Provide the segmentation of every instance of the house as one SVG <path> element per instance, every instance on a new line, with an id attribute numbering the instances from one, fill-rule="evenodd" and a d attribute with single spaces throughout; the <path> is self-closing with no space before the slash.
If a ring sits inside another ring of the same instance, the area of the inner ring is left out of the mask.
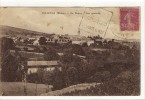
<path id="1" fill-rule="evenodd" d="M 57 68 L 61 71 L 62 70 L 60 64 L 59 65 L 58 61 L 27 61 L 27 68 L 28 66 L 27 74 L 36 73 L 37 73 L 38 69 L 41 68 L 45 69 L 47 71 L 52 71 L 56 68 Z"/>
<path id="2" fill-rule="evenodd" d="M 82 41 L 78 40 L 74 40 L 73 39 L 72 44 L 75 44 L 82 45 Z"/>
<path id="3" fill-rule="evenodd" d="M 33 43 L 33 45 L 39 45 L 39 39 L 36 39 Z"/>
<path id="4" fill-rule="evenodd" d="M 27 39 L 28 43 L 26 44 L 30 45 L 28 44 L 33 44 L 36 39 L 38 42 L 37 38 L 33 37 L 31 37 Z"/>
<path id="5" fill-rule="evenodd" d="M 56 35 L 52 36 L 47 39 L 47 43 L 55 43 L 62 44 L 70 42 L 71 40 L 68 36 L 60 35 Z"/>
<path id="6" fill-rule="evenodd" d="M 17 40 L 17 37 L 9 37 L 7 38 L 11 38 L 14 42 L 15 44 Z"/>
<path id="7" fill-rule="evenodd" d="M 94 44 L 94 40 L 88 40 L 87 43 L 88 47 L 89 46 L 92 44 Z"/>
<path id="8" fill-rule="evenodd" d="M 92 44 L 94 44 L 94 40 L 90 40 L 86 39 L 87 40 L 74 40 L 73 39 L 72 44 L 84 45 L 82 44 L 87 43 L 88 47 L 89 46 Z"/>
<path id="9" fill-rule="evenodd" d="M 50 43 L 55 43 L 55 40 L 52 36 L 46 39 L 48 40 L 45 42 Z"/>
<path id="10" fill-rule="evenodd" d="M 28 40 L 36 40 L 36 38 L 34 37 L 29 37 Z"/>
<path id="11" fill-rule="evenodd" d="M 20 38 L 19 41 L 23 43 L 24 43 L 24 39 L 22 38 Z"/>

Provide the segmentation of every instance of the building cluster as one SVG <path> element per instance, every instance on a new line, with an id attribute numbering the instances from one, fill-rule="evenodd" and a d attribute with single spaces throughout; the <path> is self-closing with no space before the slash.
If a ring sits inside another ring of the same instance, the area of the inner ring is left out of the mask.
<path id="1" fill-rule="evenodd" d="M 28 37 L 9 37 L 12 38 L 15 43 L 24 43 L 28 45 L 41 45 L 39 43 L 40 37 L 42 37 L 46 38 L 46 42 L 47 44 L 52 43 L 64 44 L 69 43 L 75 44 L 82 45 L 85 43 L 89 46 L 94 43 L 94 40 L 90 38 L 86 37 L 84 38 L 83 36 L 79 36 L 75 35 L 76 36 L 66 35 L 57 35 L 53 34 L 53 35 L 45 37 L 43 36 Z"/>
<path id="2" fill-rule="evenodd" d="M 44 49 L 40 46 L 39 42 L 41 37 L 44 37 L 46 41 L 47 44 L 51 43 L 64 44 L 69 43 L 74 44 L 81 45 L 81 46 L 85 44 L 88 46 L 95 44 L 95 45 L 99 47 L 100 46 L 106 47 L 109 46 L 109 47 L 112 46 L 111 48 L 112 50 L 112 47 L 117 48 L 121 47 L 120 46 L 123 42 L 118 40 L 110 39 L 103 39 L 103 38 L 99 36 L 91 37 L 87 36 L 89 37 L 75 35 L 71 36 L 72 35 L 58 35 L 52 34 L 54 35 L 47 36 L 43 36 L 27 37 L 8 37 L 12 39 L 13 39 L 14 43 L 18 44 L 21 43 L 26 45 L 17 45 L 16 44 L 16 48 L 18 46 L 18 49 L 19 47 L 21 53 L 27 51 L 27 53 L 32 53 L 28 55 L 32 55 L 34 54 L 39 55 L 43 55 L 42 53 L 38 53 L 34 52 L 36 51 L 34 47 L 30 47 L 33 46 L 34 46 L 40 49 Z M 29 74 L 37 72 L 38 69 L 40 68 L 44 68 L 48 71 L 51 71 L 55 69 L 57 67 L 61 72 L 61 67 L 58 61 L 45 61 L 44 59 L 40 61 L 39 62 L 38 58 L 42 59 L 44 57 L 37 56 L 36 61 L 35 58 L 31 57 L 29 59 L 27 62 L 28 71 L 26 72 Z M 85 56 L 77 55 L 78 56 L 82 59 L 85 59 Z M 101 48 L 101 50 L 105 50 L 109 48 Z M 58 54 L 59 56 L 64 54 L 58 53 Z M 97 50 L 95 49 L 94 49 L 95 51 Z M 98 48 L 97 51 L 99 50 Z M 24 55 L 26 55 L 25 53 Z M 74 53 L 73 55 L 75 55 Z M 110 44 L 112 45 L 109 45 Z M 30 45 L 32 46 L 29 46 Z M 26 49 L 28 50 L 25 50 Z M 29 52 L 30 51 L 32 52 Z"/>

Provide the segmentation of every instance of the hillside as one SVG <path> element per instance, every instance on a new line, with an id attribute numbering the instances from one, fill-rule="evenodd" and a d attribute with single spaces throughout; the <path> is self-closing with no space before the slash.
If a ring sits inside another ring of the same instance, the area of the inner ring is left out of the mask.
<path id="1" fill-rule="evenodd" d="M 34 36 L 39 35 L 37 36 L 41 35 L 46 36 L 50 36 L 50 34 L 46 33 L 38 32 L 30 30 L 19 28 L 8 26 L 6 26 L 0 25 L 0 34 L 3 35 L 16 36 L 22 36 L 20 37 L 27 36 Z"/>
<path id="2" fill-rule="evenodd" d="M 47 93 L 41 94 L 41 96 L 138 96 L 140 93 L 140 86 L 139 82 L 140 84 L 139 76 L 140 78 L 139 70 L 135 71 L 132 72 L 128 70 L 128 71 L 121 72 L 116 78 L 110 80 L 110 81 L 102 83 L 104 84 L 96 83 L 84 83 L 70 86 L 60 90 L 52 91 L 51 91 Z"/>
<path id="3" fill-rule="evenodd" d="M 53 91 L 43 94 L 40 95 L 43 96 L 58 96 L 68 93 L 74 92 L 79 90 L 82 91 L 88 89 L 89 89 L 96 86 L 96 85 L 100 85 L 102 83 L 81 83 L 83 84 L 78 84 L 67 87 L 60 90 Z"/>

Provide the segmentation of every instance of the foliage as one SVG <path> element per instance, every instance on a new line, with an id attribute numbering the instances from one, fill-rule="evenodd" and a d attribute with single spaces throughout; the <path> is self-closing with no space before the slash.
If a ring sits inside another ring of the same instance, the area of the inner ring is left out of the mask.
<path id="1" fill-rule="evenodd" d="M 82 44 L 82 47 L 88 47 L 88 46 L 86 42 Z"/>
<path id="2" fill-rule="evenodd" d="M 87 58 L 87 60 L 82 59 L 77 55 L 74 56 L 70 50 L 66 51 L 65 51 L 63 56 L 60 59 L 60 60 L 62 63 L 62 70 L 64 74 L 66 86 L 68 86 L 74 84 L 86 82 L 96 82 L 96 80 L 90 80 L 89 78 L 94 75 L 97 71 L 101 71 L 104 65 L 104 61 L 106 60 L 109 55 L 109 54 L 105 52 L 101 53 L 93 52 L 89 51 L 91 52 L 86 52 Z M 106 80 L 108 79 L 103 79 Z"/>
<path id="3" fill-rule="evenodd" d="M 39 83 L 43 83 L 44 82 L 43 77 L 44 72 L 45 72 L 44 68 L 40 68 L 37 70 L 37 74 L 38 78 L 35 80 L 38 81 Z"/>
<path id="4" fill-rule="evenodd" d="M 9 50 L 15 49 L 15 46 L 14 41 L 10 38 L 3 37 L 1 40 L 1 50 L 2 54 L 3 54 Z"/>
<path id="5" fill-rule="evenodd" d="M 61 58 L 62 66 L 62 70 L 64 74 L 65 81 L 67 86 L 81 82 L 84 82 L 87 74 L 86 71 L 87 73 L 86 68 L 87 68 L 86 64 L 77 56 L 74 56 L 70 53 L 65 53 Z"/>
<path id="6" fill-rule="evenodd" d="M 36 83 L 34 82 L 41 83 L 51 85 L 53 85 L 54 89 L 53 87 L 53 90 L 62 89 L 64 86 L 63 75 L 61 71 L 57 68 L 56 68 L 52 71 L 46 71 L 45 69 L 41 68 L 40 67 L 37 71 L 37 73 L 33 73 L 27 76 L 28 80 L 28 82 Z"/>
<path id="7" fill-rule="evenodd" d="M 88 78 L 88 81 L 91 82 L 95 82 L 100 83 L 105 82 L 110 80 L 110 75 L 111 75 L 109 71 L 103 71 L 101 72 L 96 72 L 95 74 Z"/>
<path id="8" fill-rule="evenodd" d="M 76 90 L 70 93 L 65 93 L 61 95 L 66 96 L 87 96 L 85 95 L 92 96 L 133 96 L 131 95 L 136 96 L 140 95 L 140 78 L 139 71 L 134 71 L 133 73 L 132 71 L 130 77 L 126 78 L 122 77 L 117 77 L 113 79 L 109 80 L 111 81 L 104 82 L 104 83 L 100 85 L 96 85 L 95 87 L 92 87 L 88 89 L 84 90 Z M 124 73 L 125 72 L 121 73 L 124 74 Z"/>
<path id="9" fill-rule="evenodd" d="M 73 60 L 73 54 L 69 53 L 65 52 L 67 53 L 64 53 L 62 57 L 60 59 L 61 62 L 65 64 L 71 63 Z"/>
<path id="10" fill-rule="evenodd" d="M 80 45 L 74 44 L 71 46 L 72 53 L 79 55 L 80 55 L 84 56 L 85 54 L 84 50 L 83 49 Z"/>
<path id="11" fill-rule="evenodd" d="M 40 37 L 39 40 L 38 40 L 40 45 L 46 45 L 47 43 L 46 44 L 47 39 L 44 37 Z"/>
<path id="12" fill-rule="evenodd" d="M 53 84 L 54 74 L 54 72 L 52 71 L 45 71 L 43 72 L 43 76 L 42 80 L 43 78 L 43 83 L 51 85 Z"/>
<path id="13" fill-rule="evenodd" d="M 74 67 L 69 67 L 66 72 L 66 78 L 65 76 L 67 86 L 69 86 L 77 83 L 78 81 L 78 72 L 76 68 Z"/>
<path id="14" fill-rule="evenodd" d="M 5 53 L 2 59 L 2 65 L 1 63 L 2 68 L 2 72 L 1 70 L 2 76 L 2 81 L 21 81 L 22 79 L 22 74 L 21 70 L 22 72 L 20 62 L 22 60 L 20 56 L 18 55 L 13 56 L 8 52 L 6 53 Z"/>
<path id="15" fill-rule="evenodd" d="M 38 75 L 37 73 L 32 73 L 29 75 L 27 75 L 27 81 L 31 83 L 37 83 L 38 82 L 39 84 Z"/>
<path id="16" fill-rule="evenodd" d="M 44 59 L 46 60 L 50 60 L 48 61 L 53 60 L 58 60 L 59 58 L 58 54 L 57 53 L 54 48 L 49 48 L 44 54 Z"/>
<path id="17" fill-rule="evenodd" d="M 13 50 L 15 49 L 15 45 L 13 40 L 9 38 L 3 37 L 2 39 L 1 46 L 2 50 L 1 48 L 2 52 L 1 50 L 2 54 L 2 61 L 1 59 L 2 63 L 1 66 L 2 68 L 1 73 L 2 81 L 22 81 L 23 70 L 22 69 L 22 61 L 25 61 L 24 57 L 22 57 L 16 50 L 15 53 L 12 55 L 9 50 Z"/>
<path id="18" fill-rule="evenodd" d="M 54 71 L 54 72 L 53 76 L 54 74 L 53 79 L 53 88 L 54 86 L 53 90 L 56 90 L 64 88 L 65 85 L 64 80 L 63 74 L 57 67 Z"/>

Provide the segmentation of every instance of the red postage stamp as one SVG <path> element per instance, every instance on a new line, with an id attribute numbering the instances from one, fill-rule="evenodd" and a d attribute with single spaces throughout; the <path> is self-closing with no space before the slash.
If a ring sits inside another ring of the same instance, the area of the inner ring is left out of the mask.
<path id="1" fill-rule="evenodd" d="M 121 8 L 120 11 L 120 30 L 123 31 L 138 31 L 139 29 L 139 8 Z"/>

